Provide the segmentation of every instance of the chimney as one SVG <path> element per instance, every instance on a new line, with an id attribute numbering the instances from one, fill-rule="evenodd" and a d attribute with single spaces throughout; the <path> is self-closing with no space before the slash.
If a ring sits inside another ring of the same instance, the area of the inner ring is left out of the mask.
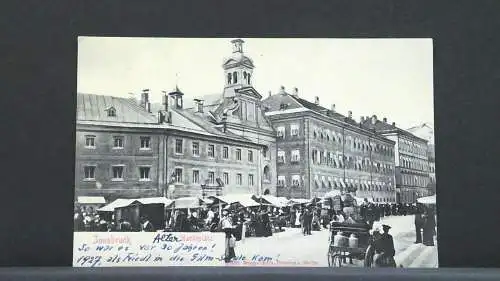
<path id="1" fill-rule="evenodd" d="M 223 126 L 223 132 L 226 133 L 227 129 L 227 121 L 226 123 L 227 119 L 227 115 L 223 114 L 222 118 L 221 122 L 222 120 Z"/>
<path id="2" fill-rule="evenodd" d="M 195 107 L 195 112 L 199 113 L 203 113 L 204 100 L 200 99 L 194 99 L 196 108 Z"/>
<path id="3" fill-rule="evenodd" d="M 283 86 L 280 87 L 280 92 L 278 92 L 282 95 L 285 95 L 286 94 L 285 89 L 285 87 Z"/>
<path id="4" fill-rule="evenodd" d="M 334 104 L 332 104 L 331 107 L 331 111 L 334 112 L 335 112 L 336 105 Z"/>
<path id="5" fill-rule="evenodd" d="M 147 105 L 149 102 L 149 89 L 143 89 L 143 91 L 141 95 L 141 105 L 143 108 L 147 110 Z"/>
<path id="6" fill-rule="evenodd" d="M 371 119 L 372 121 L 373 126 L 375 123 L 376 125 L 377 118 L 376 114 L 375 116 L 374 114 Z"/>
<path id="7" fill-rule="evenodd" d="M 396 124 L 395 122 L 394 122 L 392 122 L 392 126 L 394 126 L 395 128 Z"/>
<path id="8" fill-rule="evenodd" d="M 166 91 L 162 91 L 163 96 L 162 97 L 162 104 L 165 111 L 168 111 L 168 96 Z"/>
<path id="9" fill-rule="evenodd" d="M 387 123 L 387 118 L 385 116 L 383 119 L 384 124 L 385 123 Z"/>
<path id="10" fill-rule="evenodd" d="M 351 119 L 352 119 L 352 111 L 348 111 L 348 118 Z"/>
<path id="11" fill-rule="evenodd" d="M 298 88 L 295 87 L 293 91 L 293 96 L 298 97 Z"/>
<path id="12" fill-rule="evenodd" d="M 272 92 L 270 91 L 268 91 L 268 96 L 271 97 L 272 96 Z"/>
<path id="13" fill-rule="evenodd" d="M 319 97 L 317 96 L 315 96 L 315 104 L 318 105 L 319 105 Z"/>
<path id="14" fill-rule="evenodd" d="M 364 116 L 361 116 L 360 121 L 360 123 L 364 123 L 365 119 Z"/>

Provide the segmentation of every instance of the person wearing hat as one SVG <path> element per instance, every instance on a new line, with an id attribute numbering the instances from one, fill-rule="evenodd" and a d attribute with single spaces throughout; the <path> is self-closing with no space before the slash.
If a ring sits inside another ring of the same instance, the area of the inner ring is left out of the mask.
<path id="1" fill-rule="evenodd" d="M 233 258 L 234 250 L 232 252 L 230 248 L 235 248 L 230 246 L 231 239 L 233 235 L 233 230 L 232 219 L 227 210 L 223 210 L 222 213 L 221 226 L 225 234 L 225 263 L 229 262 Z"/>
<path id="2" fill-rule="evenodd" d="M 392 228 L 389 225 L 383 224 L 382 227 L 383 232 L 378 240 L 374 242 L 375 246 L 374 248 L 376 256 L 374 258 L 374 262 L 376 266 L 383 267 L 396 267 L 395 260 L 394 261 L 395 251 L 394 244 L 392 235 L 389 234 L 389 230 Z"/>

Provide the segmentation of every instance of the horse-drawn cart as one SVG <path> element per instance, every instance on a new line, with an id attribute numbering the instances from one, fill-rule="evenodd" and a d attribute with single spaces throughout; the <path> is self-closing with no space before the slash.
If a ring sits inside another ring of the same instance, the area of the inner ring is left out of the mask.
<path id="1" fill-rule="evenodd" d="M 346 261 L 359 260 L 365 261 L 366 252 L 370 242 L 370 228 L 368 224 L 364 223 L 344 223 L 332 222 L 330 226 L 330 230 L 328 256 L 328 263 L 329 267 L 341 267 Z"/>

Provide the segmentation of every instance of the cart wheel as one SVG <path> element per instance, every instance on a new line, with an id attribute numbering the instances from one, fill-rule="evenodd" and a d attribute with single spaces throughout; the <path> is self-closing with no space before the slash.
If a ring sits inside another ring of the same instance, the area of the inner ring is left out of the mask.
<path id="1" fill-rule="evenodd" d="M 334 254 L 330 253 L 328 255 L 328 266 L 331 267 L 341 267 L 342 265 L 342 261 L 339 255 L 338 254 Z"/>
<path id="2" fill-rule="evenodd" d="M 333 267 L 342 267 L 342 260 L 341 255 L 336 254 L 336 255 L 333 256 Z"/>

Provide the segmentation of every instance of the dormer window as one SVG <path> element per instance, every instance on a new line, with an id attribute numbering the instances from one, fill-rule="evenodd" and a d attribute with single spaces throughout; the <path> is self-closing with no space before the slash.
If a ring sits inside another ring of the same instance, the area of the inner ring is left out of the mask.
<path id="1" fill-rule="evenodd" d="M 284 110 L 288 108 L 288 104 L 281 103 L 280 106 L 280 110 Z"/>
<path id="2" fill-rule="evenodd" d="M 233 83 L 236 84 L 238 80 L 237 76 L 237 72 L 233 72 Z"/>
<path id="3" fill-rule="evenodd" d="M 116 117 L 116 109 L 113 107 L 111 107 L 106 110 L 108 115 L 108 117 Z"/>

